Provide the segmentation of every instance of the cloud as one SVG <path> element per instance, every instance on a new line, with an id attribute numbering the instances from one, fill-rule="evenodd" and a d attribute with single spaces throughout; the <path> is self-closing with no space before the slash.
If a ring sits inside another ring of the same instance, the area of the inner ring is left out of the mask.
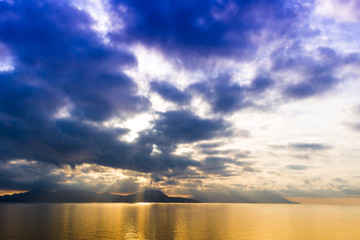
<path id="1" fill-rule="evenodd" d="M 249 91 L 253 94 L 259 94 L 265 91 L 271 87 L 274 83 L 274 80 L 267 76 L 262 76 L 260 75 L 253 79 L 249 88 Z"/>
<path id="2" fill-rule="evenodd" d="M 68 119 L 60 119 L 51 122 L 51 124 L 40 126 L 35 126 L 24 123 L 18 120 L 9 120 L 3 119 L 0 123 L 0 128 L 2 133 L 0 139 L 2 143 L 2 160 L 14 159 L 18 158 L 42 161 L 57 164 L 68 164 L 72 165 L 80 163 L 96 161 L 107 154 L 112 151 L 120 151 L 126 152 L 130 150 L 131 146 L 117 140 L 118 137 L 125 133 L 124 129 L 104 129 L 84 124 L 76 120 Z"/>
<path id="3" fill-rule="evenodd" d="M 141 133 L 140 142 L 150 142 L 159 145 L 168 145 L 182 143 L 188 143 L 210 139 L 217 137 L 229 136 L 231 134 L 230 125 L 221 119 L 215 119 L 201 118 L 186 110 L 179 110 L 177 111 L 168 111 L 163 113 L 159 113 L 159 118 L 154 123 L 154 127 L 150 130 L 146 130 Z"/>
<path id="4" fill-rule="evenodd" d="M 214 174 L 224 176 L 232 176 L 238 174 L 228 169 L 229 165 L 231 165 L 242 166 L 244 171 L 251 171 L 256 170 L 251 167 L 252 163 L 253 162 L 245 161 L 237 161 L 230 158 L 218 157 L 206 157 L 201 166 L 197 168 L 201 170 L 201 171 L 207 174 Z"/>
<path id="5" fill-rule="evenodd" d="M 348 123 L 347 125 L 352 129 L 356 131 L 360 131 L 360 123 Z"/>
<path id="6" fill-rule="evenodd" d="M 170 101 L 180 104 L 185 104 L 189 103 L 190 97 L 190 96 L 176 88 L 176 87 L 167 82 L 152 81 L 150 85 L 151 85 L 151 90 L 157 93 L 163 98 Z"/>
<path id="7" fill-rule="evenodd" d="M 100 192 L 104 192 L 128 194 L 138 192 L 141 188 L 140 184 L 139 184 L 135 178 L 123 178 L 111 183 L 97 179 L 91 179 L 91 177 L 90 177 L 86 179 L 90 181 L 94 181 L 93 185 L 88 183 L 84 182 L 83 182 L 75 176 L 73 179 L 70 179 L 75 182 L 71 184 L 59 184 L 58 189 L 87 189 L 93 191 Z"/>
<path id="8" fill-rule="evenodd" d="M 233 153 L 236 151 L 230 150 L 216 150 L 210 149 L 212 150 L 206 149 L 204 149 L 201 152 L 204 154 L 211 155 L 226 154 Z"/>
<path id="9" fill-rule="evenodd" d="M 225 121 L 218 119 L 204 119 L 197 116 L 188 111 L 170 111 L 159 114 L 159 118 L 155 120 L 153 128 L 142 131 L 137 141 L 130 143 L 120 141 L 119 137 L 127 133 L 127 129 L 117 128 L 106 128 L 80 122 L 77 118 L 56 119 L 45 125 L 26 125 L 22 121 L 10 119 L 1 119 L 0 128 L 2 133 L 0 137 L 1 147 L 0 147 L 2 161 L 19 158 L 46 162 L 58 165 L 66 164 L 73 165 L 85 163 L 94 163 L 111 167 L 128 169 L 145 172 L 158 172 L 174 169 L 184 170 L 189 166 L 199 166 L 198 162 L 185 157 L 172 155 L 178 143 L 189 143 L 224 136 L 231 134 L 229 126 Z M 158 146 L 160 154 L 153 154 L 154 145 Z"/>
<path id="10" fill-rule="evenodd" d="M 285 89 L 285 95 L 292 98 L 304 98 L 308 97 L 313 96 L 326 91 L 332 88 L 336 81 L 332 76 L 325 75 L 323 76 L 317 76 L 317 77 L 313 79 L 309 79 L 309 81 L 307 82 L 300 83 L 289 86 Z"/>
<path id="11" fill-rule="evenodd" d="M 9 50 L 15 59 L 13 72 L 1 74 L 2 96 L 1 103 L 14 102 L 14 106 L 1 106 L 3 111 L 7 114 L 19 114 L 40 108 L 39 114 L 54 114 L 56 110 L 64 105 L 66 100 L 72 104 L 71 114 L 80 118 L 95 121 L 102 121 L 115 115 L 128 116 L 146 110 L 149 106 L 149 102 L 144 98 L 137 96 L 137 87 L 131 79 L 121 72 L 122 68 L 136 64 L 136 59 L 127 51 L 104 43 L 103 39 L 92 29 L 93 21 L 85 12 L 63 2 L 18 1 L 12 4 L 2 1 L 1 7 L 4 14 L 0 24 L 1 41 Z"/>
<path id="12" fill-rule="evenodd" d="M 235 158 L 246 158 L 250 157 L 250 151 L 242 151 L 238 149 L 216 149 L 222 146 L 222 144 L 217 142 L 213 143 L 203 143 L 195 145 L 195 147 L 200 149 L 201 153 L 208 155 L 228 155 L 235 156 Z"/>
<path id="13" fill-rule="evenodd" d="M 291 155 L 294 157 L 300 159 L 310 159 L 310 156 L 307 154 L 294 154 L 296 155 Z"/>
<path id="14" fill-rule="evenodd" d="M 242 87 L 237 84 L 231 82 L 230 76 L 224 75 L 215 79 L 193 84 L 189 86 L 189 90 L 198 93 L 203 96 L 205 100 L 209 102 L 213 111 L 223 113 L 228 113 L 251 105 L 252 103 L 245 100 L 244 91 Z"/>
<path id="15" fill-rule="evenodd" d="M 325 150 L 331 148 L 330 146 L 322 144 L 314 143 L 294 143 L 289 145 L 290 147 L 296 150 L 303 151 L 311 150 L 312 151 L 318 151 Z"/>
<path id="16" fill-rule="evenodd" d="M 237 149 L 229 149 L 225 150 L 209 149 L 206 148 L 201 150 L 201 153 L 211 156 L 218 155 L 224 155 L 233 156 L 236 158 L 249 158 L 250 156 L 249 157 L 250 152 L 248 151 L 241 151 Z"/>
<path id="17" fill-rule="evenodd" d="M 354 115 L 353 120 L 350 122 L 345 122 L 345 125 L 356 131 L 360 131 L 360 122 L 356 119 L 359 119 L 360 113 L 360 105 L 357 105 L 353 107 L 352 110 L 351 110 Z"/>
<path id="18" fill-rule="evenodd" d="M 0 189 L 15 189 L 19 190 L 40 189 L 53 189 L 59 186 L 58 182 L 65 180 L 65 175 L 52 175 L 51 173 L 55 166 L 44 163 L 40 163 L 35 161 L 17 160 L 15 161 L 11 161 L 7 163 L 0 163 Z"/>
<path id="19" fill-rule="evenodd" d="M 334 49 L 327 47 L 319 47 L 314 51 L 310 52 L 305 50 L 303 46 L 297 42 L 292 44 L 292 46 L 287 48 L 279 48 L 272 53 L 273 62 L 272 65 L 272 69 L 273 73 L 286 72 L 288 80 L 293 80 L 288 83 L 285 83 L 284 88 L 282 93 L 286 99 L 302 99 L 320 95 L 334 88 L 338 84 L 340 80 L 337 75 L 336 70 L 352 64 L 359 64 L 359 58 L 356 53 L 342 54 L 337 53 Z M 315 54 L 317 57 L 313 58 Z"/>
<path id="20" fill-rule="evenodd" d="M 338 81 L 334 76 L 334 70 L 337 66 L 340 58 L 332 49 L 319 48 L 319 55 L 324 58 L 320 60 L 314 60 L 313 57 L 302 54 L 303 49 L 301 45 L 295 45 L 291 51 L 285 53 L 278 53 L 280 52 L 273 53 L 274 59 L 273 66 L 273 70 L 278 71 L 284 70 L 286 71 L 293 70 L 294 72 L 303 74 L 303 80 L 287 85 L 283 92 L 286 97 L 299 99 L 314 96 L 330 90 Z"/>
<path id="21" fill-rule="evenodd" d="M 299 171 L 308 169 L 309 167 L 310 166 L 300 165 L 287 165 L 286 168 L 293 170 Z"/>
<path id="22" fill-rule="evenodd" d="M 1 2 L 0 7 L 3 14 L 0 23 L 0 32 L 1 40 L 14 58 L 14 70 L 0 72 L 0 154 L 0 160 L 24 159 L 40 161 L 58 165 L 68 164 L 72 166 L 86 162 L 146 172 L 178 167 L 183 168 L 197 163 L 189 159 L 167 155 L 157 158 L 151 156 L 152 146 L 125 143 L 118 139 L 129 130 L 121 128 L 107 128 L 102 126 L 101 122 L 115 116 L 121 119 L 125 119 L 149 109 L 150 104 L 147 99 L 137 94 L 137 87 L 133 80 L 123 73 L 122 69 L 136 64 L 135 56 L 125 50 L 106 43 L 92 28 L 93 21 L 87 13 L 64 2 L 17 1 L 13 3 Z M 55 117 L 59 109 L 67 107 L 67 117 L 62 118 Z M 199 121 L 211 129 L 218 123 L 221 129 L 220 122 L 205 121 Z"/>
<path id="23" fill-rule="evenodd" d="M 73 167 L 85 163 L 89 163 L 144 172 L 153 172 L 163 174 L 171 168 L 173 174 L 185 172 L 188 166 L 200 166 L 200 163 L 191 159 L 173 154 L 177 143 L 188 143 L 231 135 L 231 131 L 228 123 L 221 119 L 200 118 L 189 111 L 171 111 L 160 113 L 152 128 L 141 132 L 138 140 L 132 143 L 123 142 L 118 139 L 129 131 L 123 128 L 104 128 L 101 122 L 115 116 L 124 119 L 148 109 L 150 104 L 146 98 L 137 95 L 137 85 L 122 70 L 127 67 L 136 65 L 136 59 L 132 54 L 125 50 L 107 43 L 92 29 L 93 21 L 86 12 L 61 2 L 46 2 L 39 4 L 35 1 L 20 1 L 13 4 L 2 2 L 0 7 L 6 12 L 0 23 L 0 31 L 2 42 L 14 57 L 14 72 L 0 72 L 0 98 L 1 160 L 5 162 L 14 159 L 26 159 L 60 166 L 69 165 Z M 178 103 L 188 103 L 189 95 L 164 82 L 153 82 L 151 88 L 166 99 Z M 229 102 L 231 110 L 239 99 L 237 95 L 239 86 L 230 83 L 217 93 L 213 101 L 217 108 L 224 107 Z M 64 118 L 54 117 L 59 109 L 67 106 L 68 116 Z M 253 85 L 256 91 L 261 91 L 263 83 Z M 160 153 L 154 155 L 154 145 L 158 146 Z M 233 93 L 227 100 L 225 94 Z M 47 182 L 56 184 L 56 180 Z"/>
<path id="24" fill-rule="evenodd" d="M 24 160 L 15 160 L 5 163 L 0 163 L 0 189 L 13 189 L 22 190 L 41 189 L 54 190 L 71 188 L 80 189 L 86 189 L 99 192 L 130 193 L 136 192 L 140 187 L 140 185 L 135 177 L 128 177 L 126 178 L 122 176 L 119 180 L 119 173 L 110 168 L 104 167 L 94 164 L 84 164 L 71 168 L 67 166 L 61 167 L 41 162 Z M 102 173 L 106 173 L 106 178 L 103 177 Z"/>
<path id="25" fill-rule="evenodd" d="M 263 76 L 258 76 L 254 78 L 249 86 L 241 86 L 237 83 L 232 82 L 231 76 L 227 74 L 222 74 L 213 79 L 192 84 L 188 87 L 187 91 L 192 92 L 199 95 L 203 97 L 205 101 L 209 103 L 213 112 L 218 113 L 225 114 L 229 114 L 242 109 L 252 107 L 259 107 L 252 101 L 261 98 L 261 94 L 271 87 L 272 87 L 274 82 L 271 78 Z"/>
<path id="26" fill-rule="evenodd" d="M 329 149 L 333 148 L 331 147 L 333 146 L 317 143 L 290 143 L 292 144 L 284 145 L 270 145 L 271 148 L 278 149 L 284 149 L 289 148 L 298 151 L 321 151 Z M 299 158 L 305 158 L 305 159 L 309 157 L 308 155 L 294 155 L 294 157 Z"/>
<path id="27" fill-rule="evenodd" d="M 349 195 L 360 195 L 360 189 L 356 188 L 358 189 L 352 189 L 346 188 L 348 189 L 343 189 L 342 192 Z"/>
<path id="28" fill-rule="evenodd" d="M 208 1 L 203 0 L 197 1 L 175 1 L 171 2 L 165 1 L 141 1 L 113 0 L 114 10 L 125 27 L 117 34 L 113 34 L 115 40 L 133 43 L 140 43 L 149 47 L 155 47 L 162 50 L 166 55 L 175 56 L 181 59 L 183 63 L 189 66 L 199 64 L 197 60 L 206 58 L 223 56 L 244 59 L 251 57 L 258 47 L 262 35 L 268 35 L 267 41 L 271 41 L 273 38 L 290 36 L 300 30 L 305 32 L 307 27 L 302 20 L 309 11 L 305 5 L 298 4 L 294 6 L 281 0 L 271 1 L 253 1 L 249 2 L 239 1 L 218 1 L 214 0 Z"/>
<path id="29" fill-rule="evenodd" d="M 360 21 L 360 15 L 358 11 L 360 9 L 360 5 L 358 1 L 354 0 L 345 0 L 347 1 L 339 0 L 318 0 L 317 3 L 316 8 L 316 12 L 321 15 L 325 16 L 338 22 L 356 23 Z"/>
<path id="30" fill-rule="evenodd" d="M 204 163 L 201 168 L 201 170 L 207 174 L 219 174 L 223 176 L 226 175 L 230 174 L 232 173 L 227 170 L 228 166 L 225 164 L 227 164 L 234 161 L 233 160 L 229 158 L 209 157 L 207 157 L 204 162 Z"/>
<path id="31" fill-rule="evenodd" d="M 216 148 L 221 146 L 221 143 L 200 143 L 202 144 L 197 144 L 196 146 L 203 149 L 209 149 Z"/>

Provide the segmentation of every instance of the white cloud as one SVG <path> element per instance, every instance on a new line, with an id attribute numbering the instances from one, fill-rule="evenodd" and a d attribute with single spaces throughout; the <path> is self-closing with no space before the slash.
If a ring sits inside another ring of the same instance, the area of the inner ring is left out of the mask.
<path id="1" fill-rule="evenodd" d="M 358 22 L 360 21 L 359 6 L 359 2 L 356 0 L 317 0 L 316 3 L 315 13 L 333 19 L 338 22 Z"/>

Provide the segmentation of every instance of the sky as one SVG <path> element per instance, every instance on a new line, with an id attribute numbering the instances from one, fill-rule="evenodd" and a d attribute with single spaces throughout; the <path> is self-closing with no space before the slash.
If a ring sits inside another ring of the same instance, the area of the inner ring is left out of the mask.
<path id="1" fill-rule="evenodd" d="M 0 0 L 0 193 L 17 192 L 38 189 L 82 188 L 100 192 L 131 193 L 148 188 L 160 189 L 170 195 L 193 196 L 204 194 L 208 196 L 233 196 L 272 193 L 287 197 L 312 197 L 351 198 L 360 197 L 360 43 L 360 2 L 352 0 L 147 0 Z"/>

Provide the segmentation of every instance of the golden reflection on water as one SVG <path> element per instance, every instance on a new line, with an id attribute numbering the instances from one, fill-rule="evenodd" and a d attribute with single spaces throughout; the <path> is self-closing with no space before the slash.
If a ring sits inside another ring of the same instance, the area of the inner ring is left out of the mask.
<path id="1" fill-rule="evenodd" d="M 360 239 L 360 206 L 322 205 L 255 204 L 145 204 L 94 203 L 90 204 L 0 204 L 0 239 L 130 239 L 141 239 L 171 240 L 198 239 L 259 240 L 296 239 L 301 240 L 322 239 L 326 240 L 337 239 Z"/>

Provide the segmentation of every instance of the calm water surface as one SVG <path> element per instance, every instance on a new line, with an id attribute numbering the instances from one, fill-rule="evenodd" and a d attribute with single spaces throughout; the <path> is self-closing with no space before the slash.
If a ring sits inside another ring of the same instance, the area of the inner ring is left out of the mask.
<path id="1" fill-rule="evenodd" d="M 277 204 L 155 204 L 84 203 L 80 204 L 0 204 L 0 239 L 136 239 L 177 240 L 192 239 L 261 240 L 273 240 L 292 239 L 305 240 L 360 239 L 360 206 L 328 205 L 299 205 Z"/>

